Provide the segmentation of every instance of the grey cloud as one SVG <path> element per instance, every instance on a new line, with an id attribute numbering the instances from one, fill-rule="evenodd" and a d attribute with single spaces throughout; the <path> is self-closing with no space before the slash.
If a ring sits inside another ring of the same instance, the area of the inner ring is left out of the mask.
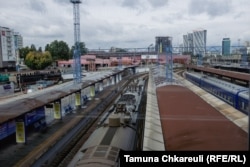
<path id="1" fill-rule="evenodd" d="M 68 5 L 66 4 L 70 5 L 71 5 L 71 4 L 70 0 L 52 0 L 55 2 L 62 5 Z M 81 3 L 85 3 L 85 1 L 83 0 L 81 0 Z"/>
<path id="2" fill-rule="evenodd" d="M 160 17 L 152 16 L 151 18 L 152 20 L 157 22 L 160 23 L 166 23 L 170 24 L 177 23 L 177 25 L 180 21 L 181 20 L 188 20 L 188 18 L 187 18 L 182 14 L 184 13 L 178 12 L 174 13 L 168 13 L 168 15 L 164 15 Z"/>
<path id="3" fill-rule="evenodd" d="M 238 19 L 245 15 L 245 12 L 241 12 L 239 13 L 238 13 L 234 15 L 234 19 Z"/>
<path id="4" fill-rule="evenodd" d="M 221 37 L 218 37 L 218 33 L 224 34 L 226 32 L 230 38 L 235 39 L 241 38 L 242 42 L 246 39 L 249 39 L 249 22 L 247 18 L 249 14 L 249 0 L 240 0 L 236 1 L 228 0 L 138 0 L 83 0 L 80 6 L 81 32 L 81 41 L 86 42 L 88 48 L 110 48 L 110 46 L 125 47 L 135 47 L 146 46 L 154 42 L 155 36 L 162 35 L 169 35 L 175 38 L 176 34 L 181 33 L 185 34 L 197 27 L 202 27 L 208 29 L 208 44 L 217 42 L 221 45 Z M 29 45 L 33 43 L 37 46 L 42 46 L 56 39 L 64 40 L 69 44 L 74 44 L 73 10 L 72 5 L 69 0 L 10 0 L 0 5 L 0 26 L 4 26 L 9 27 L 20 33 L 23 37 L 24 41 L 24 45 Z"/>
<path id="5" fill-rule="evenodd" d="M 166 6 L 168 2 L 168 0 L 146 0 L 148 1 L 142 0 L 122 0 L 122 2 L 121 6 L 124 7 L 129 8 L 135 10 L 137 15 L 143 14 L 144 13 L 148 11 L 146 10 L 154 9 Z"/>
<path id="6" fill-rule="evenodd" d="M 62 4 L 66 4 L 70 3 L 70 0 L 53 0 L 56 2 L 60 4 L 61 3 Z"/>
<path id="7" fill-rule="evenodd" d="M 86 38 L 98 41 L 99 40 L 104 40 L 108 41 L 113 38 L 117 38 L 120 34 L 122 34 L 124 30 L 122 25 L 116 24 L 115 25 L 110 23 L 106 21 L 101 21 L 97 22 L 93 20 L 88 23 L 90 24 L 83 25 L 85 26 L 81 29 L 84 31 L 84 35 L 83 38 Z"/>
<path id="8" fill-rule="evenodd" d="M 136 11 L 136 15 L 138 15 L 142 14 L 142 13 L 145 9 L 145 7 L 143 3 L 142 3 L 138 0 L 139 1 L 135 0 L 123 0 L 122 5 L 124 7 L 130 8 Z"/>
<path id="9" fill-rule="evenodd" d="M 35 11 L 41 12 L 42 13 L 46 11 L 46 6 L 44 2 L 40 0 L 30 0 L 30 8 Z"/>
<path id="10" fill-rule="evenodd" d="M 82 38 L 82 39 L 86 39 L 86 44 L 91 47 L 90 48 L 94 49 L 98 49 L 92 47 L 93 45 L 97 46 L 101 43 L 102 47 L 105 46 L 126 47 L 130 46 L 138 44 L 138 43 L 142 37 L 138 37 L 137 35 L 138 31 L 145 31 L 145 28 L 142 29 L 143 25 L 133 25 L 135 24 L 129 25 L 125 25 L 125 26 L 118 23 L 110 23 L 105 21 L 97 24 L 89 24 L 84 27 L 84 32 Z M 144 33 L 143 37 L 147 36 Z"/>
<path id="11" fill-rule="evenodd" d="M 48 38 L 62 38 L 64 37 L 64 33 L 61 29 L 60 31 L 60 27 L 56 25 L 45 26 L 43 25 L 34 25 L 30 27 L 29 27 L 27 31 L 26 30 L 25 35 L 29 36 L 30 37 Z"/>
<path id="12" fill-rule="evenodd" d="M 122 2 L 122 6 L 134 9 L 143 9 L 145 10 L 147 5 L 149 4 L 151 6 L 149 7 L 156 8 L 162 7 L 167 5 L 168 1 L 169 0 L 146 0 L 148 1 L 142 0 L 143 1 L 137 0 L 123 0 Z"/>
<path id="13" fill-rule="evenodd" d="M 166 6 L 168 2 L 168 0 L 148 0 L 148 1 L 154 9 L 155 8 Z"/>
<path id="14" fill-rule="evenodd" d="M 229 13 L 232 8 L 232 5 L 231 0 L 223 0 L 219 1 L 211 0 L 192 0 L 189 5 L 189 13 L 196 15 L 196 14 L 200 14 L 205 13 L 212 17 L 219 16 Z"/>
<path id="15" fill-rule="evenodd" d="M 135 0 L 123 0 L 122 5 L 122 6 L 131 8 L 135 9 L 139 7 L 140 6 L 140 2 Z"/>

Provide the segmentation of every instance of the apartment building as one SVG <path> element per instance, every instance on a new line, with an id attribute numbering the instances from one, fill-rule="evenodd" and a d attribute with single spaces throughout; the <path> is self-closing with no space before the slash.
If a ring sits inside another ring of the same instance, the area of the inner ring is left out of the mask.
<path id="1" fill-rule="evenodd" d="M 22 47 L 23 47 L 23 41 L 22 37 L 19 33 L 13 32 L 15 31 L 7 27 L 1 27 L 0 25 L 0 69 L 2 69 L 15 68 L 18 55 L 18 49 Z"/>

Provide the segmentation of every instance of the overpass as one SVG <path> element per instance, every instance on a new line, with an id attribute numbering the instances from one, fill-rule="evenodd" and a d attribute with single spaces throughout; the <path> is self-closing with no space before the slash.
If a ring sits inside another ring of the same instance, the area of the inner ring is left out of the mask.
<path id="1" fill-rule="evenodd" d="M 113 52 L 97 51 L 93 51 L 86 53 L 89 55 L 96 55 L 96 57 L 101 58 L 108 58 L 114 56 L 122 57 L 124 56 L 131 57 L 135 56 L 139 56 L 147 54 L 153 55 L 157 55 L 158 53 L 154 51 L 143 51 L 135 52 L 137 51 L 131 52 L 133 51 L 125 52 Z"/>

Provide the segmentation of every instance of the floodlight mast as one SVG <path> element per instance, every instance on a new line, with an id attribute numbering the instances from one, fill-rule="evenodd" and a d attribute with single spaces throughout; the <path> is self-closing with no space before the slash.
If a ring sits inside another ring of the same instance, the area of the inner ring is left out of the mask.
<path id="1" fill-rule="evenodd" d="M 74 79 L 74 83 L 80 83 L 81 81 L 81 60 L 80 45 L 79 47 L 80 41 L 80 18 L 79 9 L 79 5 L 81 2 L 81 0 L 70 0 L 70 1 L 73 5 L 74 23 L 74 41 L 75 46 L 73 54 L 73 66 L 74 70 L 73 75 Z"/>

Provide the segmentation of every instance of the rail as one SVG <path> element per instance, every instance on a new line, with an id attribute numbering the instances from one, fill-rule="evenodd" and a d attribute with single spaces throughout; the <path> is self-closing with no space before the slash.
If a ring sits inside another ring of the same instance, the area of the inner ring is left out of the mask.
<path id="1" fill-rule="evenodd" d="M 89 106 L 83 114 L 78 110 L 79 115 L 69 122 L 68 125 L 59 130 L 48 139 L 37 147 L 31 152 L 23 159 L 14 166 L 22 167 L 31 166 L 58 166 L 64 162 L 63 165 L 67 159 L 65 154 L 69 152 L 70 153 L 75 152 L 74 149 L 79 149 L 78 145 L 82 144 L 81 143 L 80 139 L 87 139 L 86 135 L 92 134 L 89 131 L 97 121 L 100 114 L 106 110 L 112 103 L 116 98 L 118 96 L 122 93 L 124 88 L 128 85 L 130 81 L 139 76 L 139 73 L 129 79 L 123 78 L 123 81 L 115 86 L 115 89 L 110 92 L 100 103 L 92 107 Z M 73 149 L 75 145 L 77 148 Z M 80 144 L 75 144 L 79 142 Z M 71 140 L 74 139 L 75 141 Z"/>

